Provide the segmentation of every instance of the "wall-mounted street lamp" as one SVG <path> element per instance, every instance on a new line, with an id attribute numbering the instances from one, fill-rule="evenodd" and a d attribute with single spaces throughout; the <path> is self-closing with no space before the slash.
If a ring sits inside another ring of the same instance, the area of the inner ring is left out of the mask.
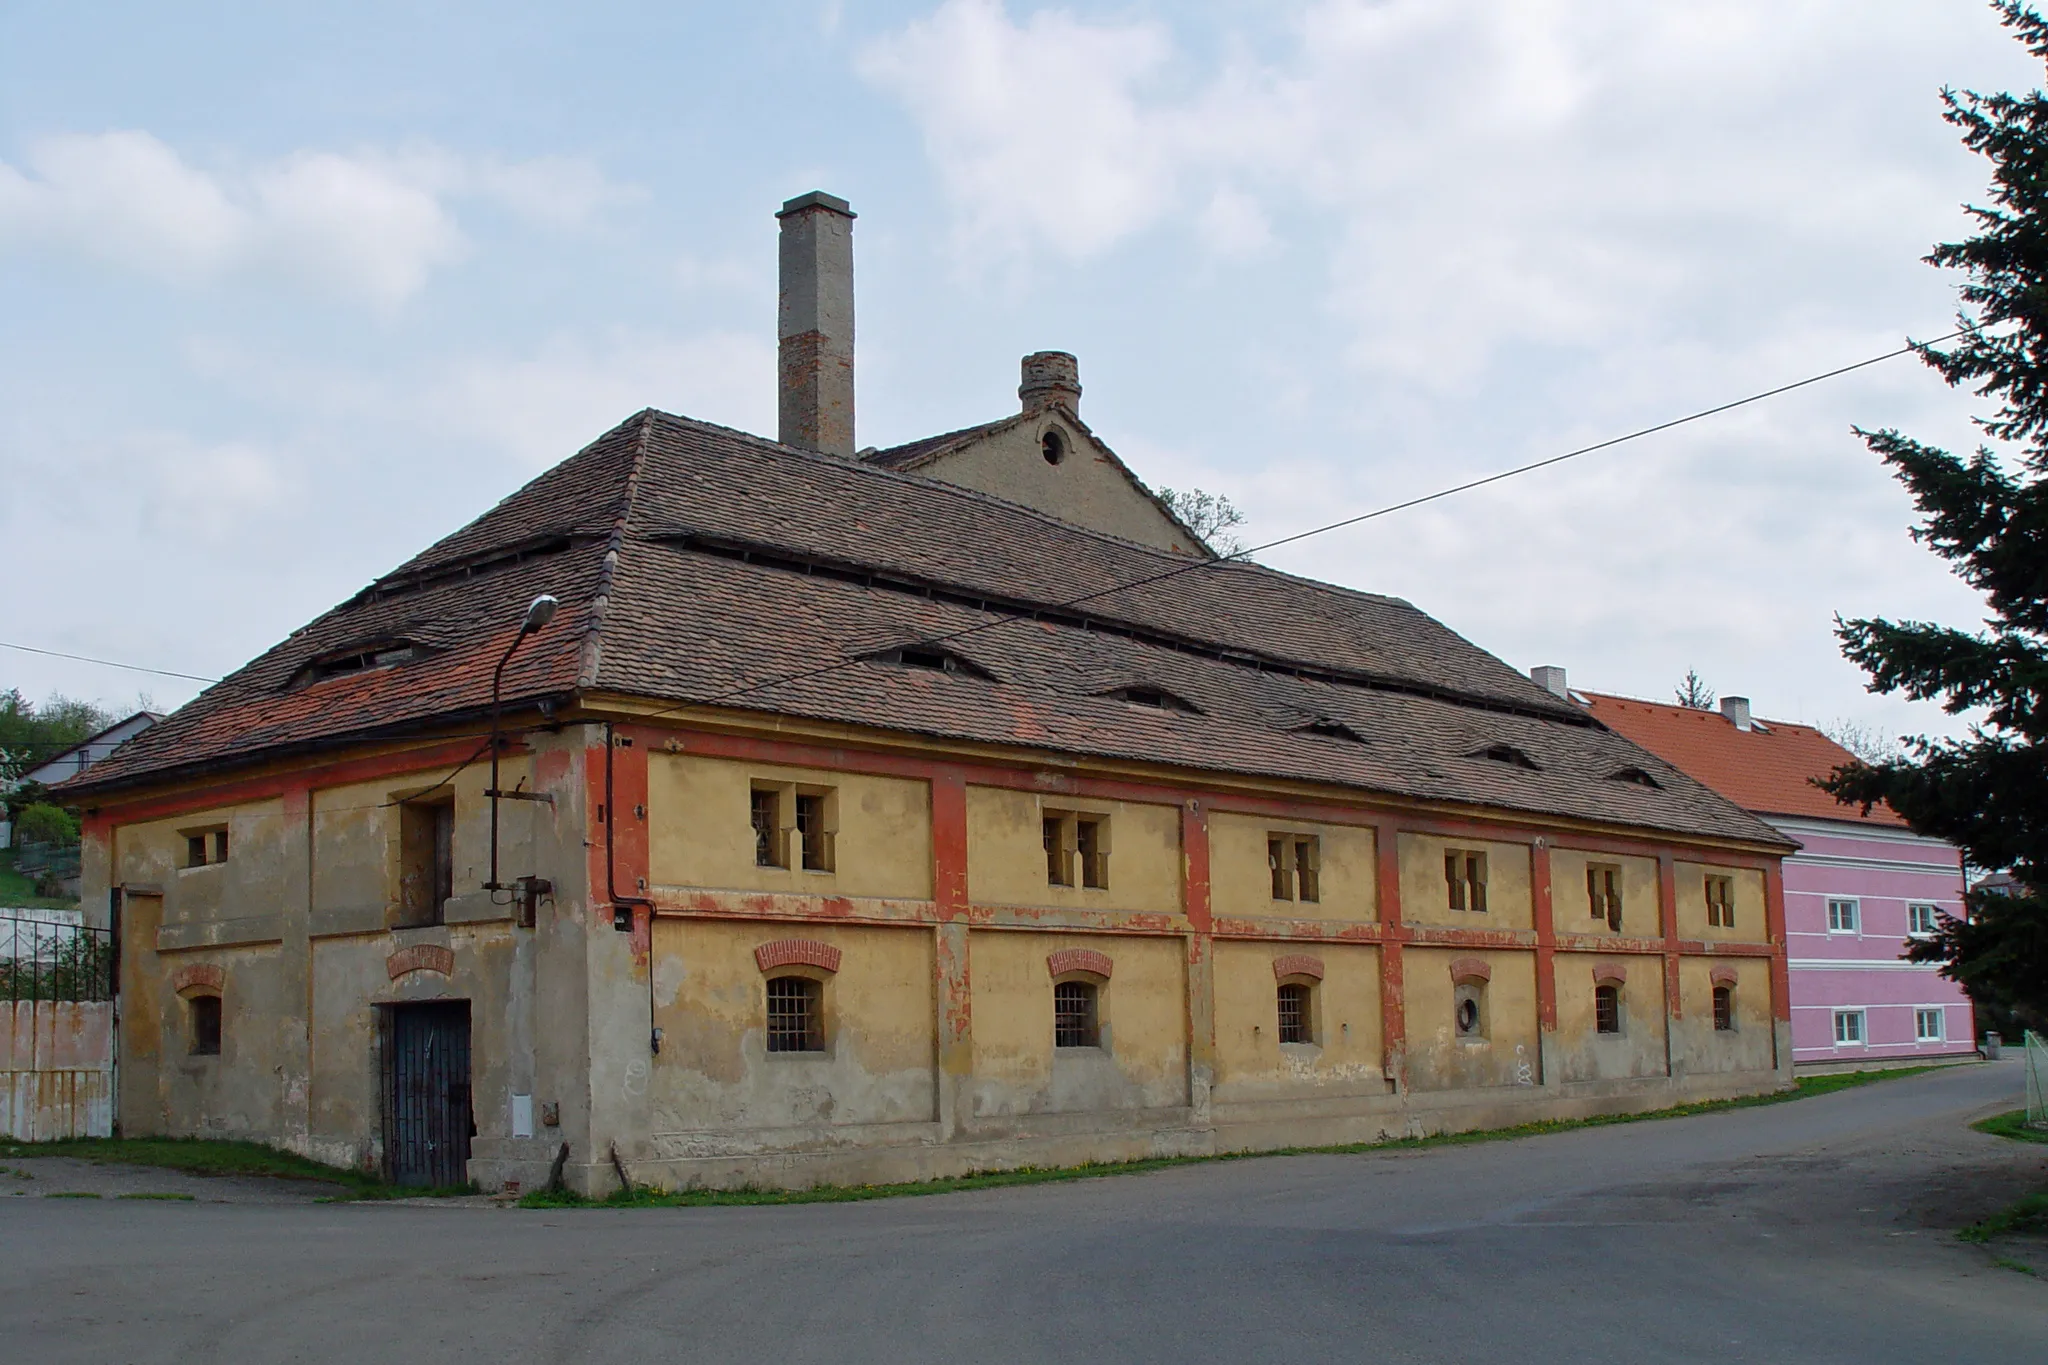
<path id="1" fill-rule="evenodd" d="M 521 924 L 531 928 L 533 903 L 546 888 L 535 878 L 521 878 L 521 886 L 500 883 L 498 859 L 499 829 L 499 800 L 503 798 L 552 801 L 547 794 L 519 791 L 505 792 L 500 789 L 499 760 L 501 737 L 499 731 L 502 680 L 507 665 L 524 640 L 544 628 L 556 613 L 560 603 L 553 595 L 543 594 L 531 601 L 517 634 L 495 668 L 492 681 L 490 741 L 491 761 L 490 783 L 486 794 L 490 801 L 490 876 L 484 887 L 494 894 L 502 890 L 520 891 L 522 901 Z"/>

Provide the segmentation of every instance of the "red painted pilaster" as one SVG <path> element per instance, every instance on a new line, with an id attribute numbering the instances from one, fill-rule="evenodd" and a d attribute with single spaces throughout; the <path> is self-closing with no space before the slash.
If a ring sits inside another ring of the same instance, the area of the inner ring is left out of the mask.
<path id="1" fill-rule="evenodd" d="M 1381 820 L 1375 827 L 1377 871 L 1376 902 L 1382 937 L 1380 952 L 1383 1064 L 1385 1073 L 1402 1092 L 1406 1090 L 1405 1053 L 1405 1004 L 1402 944 L 1407 935 L 1401 920 L 1401 885 L 1399 855 L 1399 825 L 1393 820 Z"/>
<path id="2" fill-rule="evenodd" d="M 1557 1026 L 1555 971 L 1555 941 L 1551 869 L 1551 851 L 1547 840 L 1539 838 L 1531 846 L 1531 878 L 1532 910 L 1536 940 L 1536 986 L 1539 1026 L 1541 1032 L 1554 1032 Z"/>
<path id="3" fill-rule="evenodd" d="M 947 1138 L 957 1132 L 961 1088 L 971 1078 L 973 1067 L 972 994 L 966 782 L 960 771 L 941 770 L 933 774 L 930 783 L 933 844 L 934 946 L 934 1006 L 936 1014 L 939 1120 Z"/>
<path id="4" fill-rule="evenodd" d="M 1207 811 L 1202 801 L 1188 798 L 1181 806 L 1181 838 L 1183 854 L 1183 910 L 1189 927 L 1186 942 L 1186 1004 L 1190 1103 L 1200 1117 L 1208 1113 L 1208 1094 L 1214 1083 L 1216 1058 L 1214 954 L 1210 840 Z"/>

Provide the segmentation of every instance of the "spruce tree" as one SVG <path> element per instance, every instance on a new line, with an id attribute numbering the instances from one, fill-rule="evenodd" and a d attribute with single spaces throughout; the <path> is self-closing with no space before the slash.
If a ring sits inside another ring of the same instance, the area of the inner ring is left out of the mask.
<path id="1" fill-rule="evenodd" d="M 1913 537 L 1952 563 L 1954 572 L 1983 596 L 1988 616 L 1977 632 L 1913 621 L 1837 620 L 1844 653 L 1868 673 L 1872 690 L 1939 702 L 1950 714 L 1976 713 L 1964 739 L 1909 739 L 1900 758 L 1845 767 L 1823 785 L 1838 798 L 1865 806 L 1884 801 L 1917 831 L 1958 844 L 1972 868 L 2012 873 L 2013 895 L 1971 894 L 1967 921 L 1942 917 L 1936 936 L 1911 946 L 1913 961 L 1936 961 L 1980 1003 L 2048 1032 L 2048 671 L 2048 93 L 1983 93 L 1943 90 L 1944 117 L 1993 168 L 1988 205 L 1969 209 L 1974 235 L 1935 248 L 1927 263 L 1961 272 L 1961 337 L 1946 349 L 1923 345 L 1920 355 L 1953 386 L 1967 386 L 1997 407 L 1976 423 L 2001 453 L 1982 445 L 1967 459 L 1888 430 L 1858 433 L 1908 489 L 1921 515 Z M 2048 64 L 2048 20 L 2022 0 L 1995 0 L 2003 23 L 2036 58 Z"/>

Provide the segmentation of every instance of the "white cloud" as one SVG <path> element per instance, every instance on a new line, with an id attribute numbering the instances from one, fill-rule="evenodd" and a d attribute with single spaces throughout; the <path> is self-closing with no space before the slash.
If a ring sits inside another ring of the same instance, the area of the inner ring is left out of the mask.
<path id="1" fill-rule="evenodd" d="M 459 259 L 468 247 L 450 204 L 464 198 L 491 201 L 528 222 L 556 229 L 584 227 L 605 209 L 634 200 L 637 190 L 615 184 L 586 161 L 554 156 L 518 161 L 461 157 L 433 147 L 412 147 L 397 153 L 302 150 L 266 164 L 214 171 L 197 167 L 146 131 L 121 131 L 99 134 L 62 134 L 32 141 L 20 169 L 0 161 L 0 250 L 30 248 L 78 254 L 108 264 L 189 285 L 241 272 L 280 274 L 339 297 L 388 311 L 420 293 L 434 270 Z"/>

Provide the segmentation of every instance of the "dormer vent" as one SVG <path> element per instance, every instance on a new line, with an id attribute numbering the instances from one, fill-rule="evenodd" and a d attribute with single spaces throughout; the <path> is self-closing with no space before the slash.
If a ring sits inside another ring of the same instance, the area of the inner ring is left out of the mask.
<path id="1" fill-rule="evenodd" d="M 1540 765 L 1522 750 L 1507 744 L 1502 743 L 1488 746 L 1468 756 L 1470 757 L 1502 763 L 1533 771 L 1541 771 Z"/>
<path id="2" fill-rule="evenodd" d="M 961 675 L 992 681 L 992 675 L 978 665 L 958 654 L 934 645 L 913 644 L 865 656 L 866 661 Z"/>
<path id="3" fill-rule="evenodd" d="M 367 645 L 354 646 L 310 661 L 299 669 L 288 684 L 289 688 L 309 686 L 336 678 L 411 662 L 421 656 L 423 650 L 417 643 L 405 640 L 390 640 Z"/>
<path id="4" fill-rule="evenodd" d="M 1629 783 L 1653 789 L 1662 789 L 1662 784 L 1651 774 L 1643 768 L 1634 766 L 1621 769 L 1609 775 L 1609 780 Z"/>
<path id="5" fill-rule="evenodd" d="M 1339 721 L 1328 718 L 1319 718 L 1309 724 L 1297 728 L 1295 733 L 1342 740 L 1359 744 L 1367 744 L 1365 738 L 1349 726 Z"/>
<path id="6" fill-rule="evenodd" d="M 1101 695 L 1156 709 L 1192 714 L 1201 714 L 1200 709 L 1190 702 L 1162 688 L 1146 685 L 1133 685 L 1112 690 Z"/>

